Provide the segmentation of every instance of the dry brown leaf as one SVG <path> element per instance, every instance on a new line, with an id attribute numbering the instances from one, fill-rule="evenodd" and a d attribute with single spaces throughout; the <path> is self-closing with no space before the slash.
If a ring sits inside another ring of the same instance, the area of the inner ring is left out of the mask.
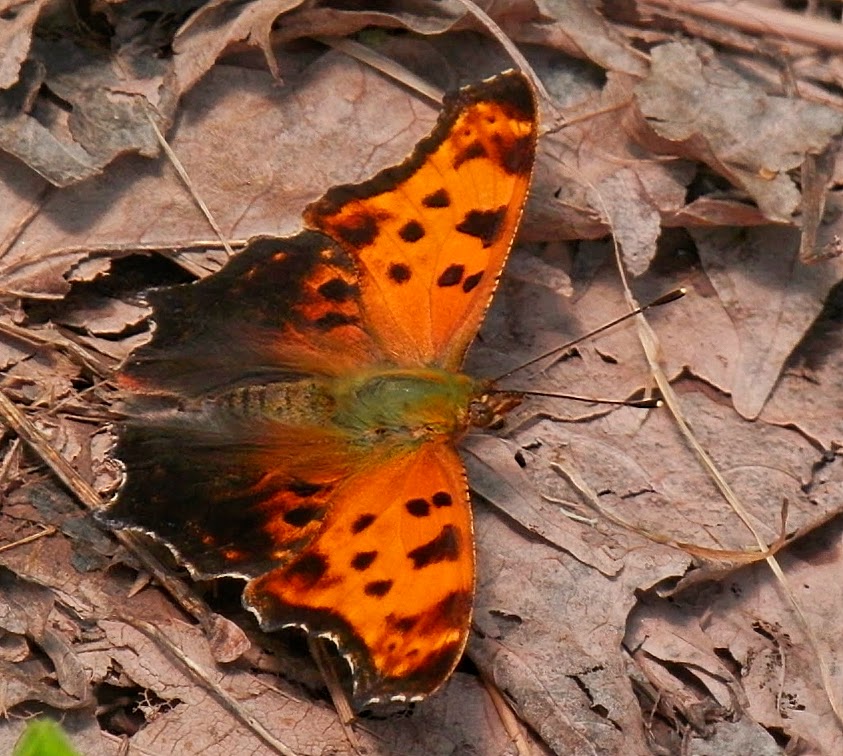
<path id="1" fill-rule="evenodd" d="M 504 514 L 536 538 L 569 553 L 584 564 L 594 568 L 607 577 L 615 577 L 623 569 L 623 561 L 619 556 L 625 551 L 617 542 L 594 530 L 593 523 L 586 518 L 574 519 L 566 516 L 559 502 L 542 500 L 532 470 L 529 475 L 515 460 L 516 448 L 500 439 L 477 433 L 467 437 L 462 446 L 472 490 L 498 511 Z M 579 509 L 578 504 L 570 503 L 571 509 Z M 545 490 L 551 487 L 541 486 Z"/>
<path id="2" fill-rule="evenodd" d="M 736 410 L 744 417 L 755 418 L 762 410 L 788 357 L 819 314 L 831 289 L 843 279 L 843 259 L 830 259 L 809 265 L 802 262 L 799 253 L 799 234 L 785 229 L 758 228 L 741 231 L 717 230 L 692 232 L 705 271 L 735 328 L 740 346 L 731 361 L 732 374 L 729 387 Z"/>
<path id="3" fill-rule="evenodd" d="M 0 23 L 0 50 L 4 50 L 0 60 L 0 90 L 8 89 L 17 81 L 20 75 L 20 70 L 29 53 L 32 40 L 32 29 L 43 7 L 47 4 L 47 0 L 32 0 L 20 4 L 11 12 L 4 13 L 4 17 Z"/>
<path id="4" fill-rule="evenodd" d="M 815 683 L 816 664 L 799 638 L 801 634 L 793 622 L 793 616 L 783 603 L 779 587 L 762 564 L 738 572 L 721 585 L 712 585 L 695 596 L 672 598 L 670 607 L 657 606 L 641 611 L 638 622 L 652 622 L 655 617 L 661 618 L 657 625 L 653 625 L 642 649 L 663 647 L 664 633 L 687 637 L 687 626 L 692 625 L 707 659 L 697 662 L 697 668 L 708 666 L 722 670 L 724 661 L 730 666 L 737 664 L 744 678 L 741 686 L 747 697 L 744 714 L 772 731 L 786 731 L 801 741 L 808 752 L 833 753 L 840 748 L 843 737 L 830 716 Z M 839 525 L 835 525 L 809 538 L 780 557 L 814 628 L 819 633 L 824 652 L 834 657 L 839 647 L 839 625 L 835 617 L 841 600 L 839 574 L 841 557 Z M 664 689 L 677 696 L 694 695 L 687 679 L 674 678 Z M 653 656 L 654 663 L 673 668 L 680 660 L 670 651 L 662 659 L 659 652 Z M 835 686 L 841 685 L 839 665 L 833 673 Z"/>
<path id="5" fill-rule="evenodd" d="M 256 47 L 262 52 L 267 69 L 279 80 L 281 76 L 270 38 L 272 27 L 278 17 L 302 5 L 302 0 L 262 0 L 250 3 L 237 15 L 232 17 L 230 4 L 224 0 L 214 0 L 199 8 L 180 28 L 173 41 L 173 50 L 175 54 L 173 74 L 176 82 L 176 90 L 181 93 L 187 92 L 216 62 L 219 57 L 230 47 L 238 43 Z"/>
<path id="6" fill-rule="evenodd" d="M 652 72 L 636 87 L 636 100 L 644 123 L 636 135 L 641 142 L 655 151 L 700 160 L 747 192 L 769 219 L 789 221 L 799 206 L 799 192 L 787 172 L 800 166 L 807 152 L 821 153 L 843 128 L 843 114 L 825 106 L 768 94 L 758 86 L 721 65 L 708 48 L 683 43 L 672 43 L 652 50 Z"/>
<path id="7" fill-rule="evenodd" d="M 4 107 L 0 125 L 0 147 L 20 160 L 56 186 L 67 186 L 99 174 L 116 157 L 131 151 L 149 156 L 157 153 L 158 144 L 146 119 L 148 106 L 145 101 L 126 92 L 109 56 L 92 54 L 90 50 L 65 39 L 36 42 L 16 84 L 2 93 Z M 48 91 L 52 97 L 45 97 L 41 91 Z M 165 121 L 167 115 L 159 113 Z"/>
<path id="8" fill-rule="evenodd" d="M 511 698 L 518 713 L 556 754 L 623 753 L 647 754 L 646 739 L 631 687 L 623 674 L 624 662 L 619 654 L 628 612 L 635 603 L 634 588 L 682 570 L 683 557 L 665 550 L 651 552 L 643 573 L 638 565 L 628 563 L 618 576 L 606 577 L 560 549 L 522 535 L 486 507 L 477 507 L 478 585 L 474 622 L 478 630 L 468 643 L 471 657 Z"/>
<path id="9" fill-rule="evenodd" d="M 478 525 L 479 559 L 493 561 L 481 572 L 477 623 L 481 633 L 472 651 L 481 666 L 491 665 L 497 681 L 523 703 L 533 687 L 549 687 L 565 712 L 580 711 L 576 720 L 586 731 L 592 714 L 581 711 L 587 699 L 572 698 L 546 679 L 550 656 L 525 664 L 532 654 L 549 654 L 556 643 L 565 665 L 577 657 L 576 641 L 588 637 L 593 664 L 608 670 L 621 663 L 621 649 L 611 642 L 598 646 L 591 614 L 579 608 L 591 598 L 602 608 L 629 600 L 625 590 L 650 592 L 658 583 L 685 575 L 689 559 L 609 525 L 597 515 L 593 528 L 571 520 L 555 531 L 535 526 L 535 510 L 552 522 L 548 500 L 562 501 L 576 515 L 596 517 L 564 483 L 547 475 L 544 460 L 565 459 L 599 492 L 601 505 L 641 528 L 711 549 L 753 550 L 754 544 L 683 445 L 664 410 L 627 410 L 577 412 L 547 399 L 529 399 L 511 420 L 511 447 L 471 443 L 469 451 L 481 454 L 482 476 L 468 459 L 478 490 L 495 505 L 502 501 L 511 529 Z M 783 501 L 789 501 L 787 531 L 816 527 L 843 508 L 843 495 L 831 482 L 841 475 L 840 458 L 823 451 L 797 429 L 802 417 L 823 440 L 842 437 L 843 413 L 832 408 L 840 404 L 836 362 L 815 371 L 790 372 L 786 395 L 772 400 L 781 427 L 739 419 L 723 396 L 693 377 L 678 384 L 685 412 L 701 443 L 712 453 L 770 543 L 778 539 Z M 648 646 L 632 635 L 628 640 L 631 652 L 641 647 L 640 664 L 664 698 L 707 731 L 708 721 L 752 708 L 753 694 L 723 664 L 695 625 L 671 629 L 672 621 L 655 621 L 647 629 Z M 675 283 L 694 281 L 698 292 L 651 314 L 669 363 L 679 374 L 685 361 L 696 373 L 728 380 L 727 359 L 735 359 L 739 346 L 731 319 L 717 302 L 702 270 L 675 264 L 670 277 Z M 645 378 L 632 333 L 622 327 L 576 348 L 579 355 L 543 371 L 541 387 L 577 393 L 603 393 L 613 385 L 620 397 Z M 547 345 L 520 344 L 524 334 L 506 329 L 511 318 L 549 308 L 554 296 L 537 281 L 530 281 L 508 281 L 487 322 L 495 338 L 484 337 L 482 354 L 491 355 L 495 345 L 516 363 L 523 356 L 518 350 L 541 352 Z M 576 302 L 555 311 L 555 319 L 576 334 L 592 321 L 609 319 L 608 309 L 622 307 L 618 293 L 612 295 L 609 277 L 582 272 L 571 280 Z M 553 718 L 558 713 L 521 704 L 518 711 L 536 727 L 550 719 L 549 731 L 568 734 L 568 739 L 553 741 L 559 752 L 577 752 L 577 726 Z M 785 401 L 818 380 L 835 404 L 813 401 L 806 416 L 791 404 L 793 425 L 785 425 Z M 758 726 L 718 732 L 714 743 L 757 743 L 761 753 L 772 747 L 770 739 Z M 581 570 L 582 565 L 599 565 L 599 553 L 611 542 L 611 556 L 625 567 L 609 588 L 597 569 Z M 541 534 L 528 548 L 543 549 L 546 555 L 519 560 L 511 531 Z M 545 608 L 557 608 L 552 635 L 545 641 L 537 622 Z M 657 278 L 648 273 L 638 282 L 646 292 L 666 286 L 664 270 Z M 604 682 L 594 682 L 588 696 L 618 701 Z M 701 651 L 667 649 L 670 632 L 673 644 L 699 643 Z M 788 610 L 779 604 L 766 615 L 774 623 Z M 567 413 L 582 418 L 575 426 L 556 421 Z M 519 447 L 527 469 L 515 465 L 512 456 Z M 684 682 L 696 675 L 706 694 Z M 815 685 L 807 670 L 796 685 Z M 612 357 L 592 365 L 589 353 Z M 479 522 L 501 522 L 478 511 Z M 834 731 L 833 721 L 826 715 L 827 736 Z M 525 329 L 534 338 L 537 331 L 529 321 Z M 819 345 L 836 356 L 833 343 Z M 490 608 L 486 603 L 489 592 L 497 598 Z M 545 563 L 560 574 L 543 573 Z M 632 611 L 632 622 L 647 611 Z M 629 725 L 623 732 L 635 744 Z M 579 549 L 568 540 L 579 535 Z M 557 554 L 545 539 L 562 549 Z M 742 695 L 750 704 L 737 704 Z"/>
<path id="10" fill-rule="evenodd" d="M 609 24 L 593 4 L 579 0 L 557 0 L 553 2 L 539 0 L 535 2 L 509 3 L 508 14 L 496 19 L 515 42 L 540 45 L 574 57 L 590 61 L 603 69 L 635 75 L 645 75 L 647 68 L 646 59 L 616 28 Z M 543 23 L 523 23 L 527 20 L 536 22 L 536 9 Z M 521 5 L 521 14 L 513 13 L 512 7 Z M 494 16 L 492 9 L 486 9 Z"/>

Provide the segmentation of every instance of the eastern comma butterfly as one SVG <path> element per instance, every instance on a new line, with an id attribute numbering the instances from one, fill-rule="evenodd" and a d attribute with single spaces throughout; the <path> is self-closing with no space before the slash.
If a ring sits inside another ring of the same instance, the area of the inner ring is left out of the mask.
<path id="1" fill-rule="evenodd" d="M 351 664 L 355 707 L 386 700 L 417 701 L 439 688 L 452 672 L 465 647 L 471 619 L 474 585 L 474 544 L 467 482 L 455 444 L 471 425 L 485 426 L 514 403 L 458 370 L 489 305 L 517 229 L 530 182 L 537 139 L 537 105 L 527 77 L 512 70 L 447 96 L 438 123 L 405 161 L 360 184 L 334 187 L 304 211 L 305 230 L 290 238 L 257 237 L 218 272 L 197 283 L 154 291 L 149 296 L 156 326 L 152 340 L 129 357 L 118 378 L 121 386 L 137 395 L 155 395 L 162 406 L 152 410 L 136 397 L 130 420 L 121 426 L 115 454 L 125 467 L 124 485 L 102 516 L 113 527 L 141 530 L 164 542 L 198 579 L 232 575 L 247 580 L 243 600 L 266 632 L 293 625 L 332 640 Z"/>

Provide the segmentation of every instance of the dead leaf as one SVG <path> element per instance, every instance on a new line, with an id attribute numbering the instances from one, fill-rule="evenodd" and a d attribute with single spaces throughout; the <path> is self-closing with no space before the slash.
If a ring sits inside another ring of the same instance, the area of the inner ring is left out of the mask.
<path id="1" fill-rule="evenodd" d="M 829 292 L 843 277 L 843 260 L 831 259 L 810 266 L 801 261 L 799 253 L 799 234 L 783 229 L 760 228 L 741 231 L 692 231 L 700 257 L 709 279 L 735 327 L 740 344 L 733 366 L 731 390 L 736 410 L 746 418 L 755 418 L 762 410 L 786 360 L 820 312 Z"/>
<path id="2" fill-rule="evenodd" d="M 672 43 L 652 50 L 652 72 L 636 87 L 636 100 L 646 127 L 642 124 L 636 136 L 641 143 L 656 151 L 700 160 L 747 192 L 769 219 L 789 221 L 799 205 L 799 192 L 787 172 L 800 166 L 807 152 L 821 153 L 843 128 L 843 115 L 825 106 L 768 94 L 764 90 L 720 65 L 709 49 L 682 43 Z"/>
<path id="3" fill-rule="evenodd" d="M 46 0 L 22 3 L 13 12 L 6 12 L 5 16 L 0 23 L 0 47 L 4 52 L 0 62 L 0 90 L 8 89 L 19 79 L 21 67 L 29 54 L 32 38 L 32 29 L 42 9 L 46 4 Z"/>

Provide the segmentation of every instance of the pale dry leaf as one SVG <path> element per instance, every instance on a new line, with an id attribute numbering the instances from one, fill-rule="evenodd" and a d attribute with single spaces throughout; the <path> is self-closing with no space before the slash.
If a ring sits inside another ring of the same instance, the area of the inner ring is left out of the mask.
<path id="1" fill-rule="evenodd" d="M 799 255 L 799 234 L 794 230 L 770 228 L 742 230 L 696 230 L 692 232 L 706 274 L 734 325 L 739 342 L 739 349 L 733 360 L 730 388 L 736 410 L 747 419 L 759 416 L 779 376 L 786 360 L 819 314 L 829 292 L 843 277 L 843 260 L 831 259 L 808 265 L 801 261 Z"/>
<path id="2" fill-rule="evenodd" d="M 839 297 L 827 304 L 828 313 L 817 322 L 791 358 L 780 376 L 774 393 L 758 418 L 768 423 L 795 428 L 819 448 L 832 452 L 836 448 L 843 448 L 843 344 L 839 332 L 839 320 L 835 320 L 834 311 L 839 308 Z"/>
<path id="3" fill-rule="evenodd" d="M 636 136 L 651 149 L 700 160 L 747 192 L 770 220 L 789 221 L 798 208 L 800 194 L 787 172 L 800 166 L 807 152 L 821 153 L 843 128 L 843 114 L 823 105 L 768 94 L 760 87 L 721 65 L 708 48 L 682 43 L 673 43 L 657 47 L 651 52 L 652 66 L 650 75 L 636 87 L 636 102 L 653 138 L 642 127 Z"/>
<path id="4" fill-rule="evenodd" d="M 547 239 L 552 230 L 554 239 L 567 238 L 591 239 L 605 236 L 611 225 L 636 275 L 645 270 L 655 249 L 659 218 L 668 217 L 684 206 L 688 184 L 694 176 L 694 167 L 686 161 L 642 159 L 640 148 L 631 141 L 625 126 L 632 101 L 632 88 L 636 80 L 627 75 L 610 73 L 605 84 L 600 84 L 591 71 L 575 66 L 550 69 L 547 86 L 571 124 L 557 133 L 549 133 L 541 142 L 529 219 L 521 231 L 525 239 Z M 536 191 L 543 186 L 553 187 L 550 192 Z"/>
<path id="5" fill-rule="evenodd" d="M 747 716 L 736 721 L 722 720 L 716 721 L 707 727 L 704 736 L 692 735 L 689 739 L 689 750 L 696 756 L 743 756 L 748 753 L 754 756 L 781 756 L 782 749 L 775 737 L 762 726 L 752 721 Z"/>
<path id="6" fill-rule="evenodd" d="M 10 88 L 19 78 L 21 66 L 28 56 L 31 44 L 33 27 L 44 6 L 48 4 L 48 0 L 26 0 L 28 1 L 14 3 L 12 7 L 5 8 L 0 23 L 0 50 L 4 51 L 0 59 L 0 91 Z"/>
<path id="7" fill-rule="evenodd" d="M 744 692 L 748 700 L 746 714 L 769 730 L 786 732 L 792 738 L 798 737 L 815 753 L 835 753 L 840 750 L 843 737 L 822 691 L 817 684 L 818 676 L 817 661 L 810 652 L 775 579 L 762 563 L 735 574 L 723 584 L 673 601 L 686 617 L 696 615 L 716 654 L 709 663 L 725 659 L 741 668 Z M 842 599 L 839 572 L 841 566 L 840 527 L 835 525 L 780 554 L 779 559 L 799 602 L 820 639 L 821 649 L 832 671 L 833 690 L 841 687 L 838 610 Z M 675 685 L 685 686 L 677 677 Z"/>
<path id="8" fill-rule="evenodd" d="M 571 295 L 561 297 L 554 280 L 532 263 L 517 278 L 505 276 L 481 331 L 481 337 L 468 354 L 467 369 L 470 373 L 488 376 L 504 373 L 546 352 L 587 334 L 628 311 L 618 281 L 611 244 L 580 242 L 574 264 L 563 258 L 553 246 L 536 251 L 551 264 L 573 267 L 570 281 Z M 548 358 L 506 379 L 501 387 L 574 394 L 593 399 L 625 400 L 646 386 L 649 380 L 643 356 L 631 322 L 577 344 L 575 348 Z M 647 313 L 664 341 L 668 375 L 677 376 L 692 359 L 705 363 L 707 346 L 727 346 L 721 333 L 698 336 L 700 343 L 688 339 L 687 327 L 707 311 L 708 305 L 692 296 Z M 521 413 L 541 410 L 556 417 L 574 419 L 605 412 L 606 406 L 533 398 L 513 415 L 512 426 L 520 422 Z M 670 275 L 652 271 L 636 280 L 636 293 L 642 302 L 694 280 L 691 273 Z M 715 371 L 721 357 L 717 351 L 710 360 Z M 533 279 L 524 274 L 531 265 L 536 270 Z M 718 327 L 725 317 L 715 312 Z M 516 254 L 526 256 L 526 250 Z"/>
<path id="9" fill-rule="evenodd" d="M 614 71 L 640 76 L 646 73 L 647 66 L 645 57 L 591 4 L 582 0 L 540 0 L 522 4 L 536 10 L 545 22 L 526 24 L 516 17 L 510 25 L 501 20 L 505 29 L 515 41 L 522 43 L 537 44 L 565 53 L 573 57 L 587 60 L 608 71 Z"/>
<path id="10" fill-rule="evenodd" d="M 33 345 L 9 337 L 4 334 L 3 338 L 0 341 L 0 371 L 2 372 L 4 379 L 0 379 L 0 385 L 7 385 L 6 375 L 10 368 L 31 355 L 34 350 Z M 0 324 L 5 323 L 8 319 L 4 317 L 0 319 Z"/>
<path id="11" fill-rule="evenodd" d="M 531 470 L 529 474 L 515 462 L 515 447 L 501 439 L 478 433 L 470 436 L 460 445 L 461 455 L 467 467 L 471 489 L 499 512 L 506 515 L 530 533 L 566 551 L 583 563 L 593 567 L 608 577 L 617 575 L 623 567 L 622 548 L 611 540 L 596 532 L 586 523 L 564 516 L 559 504 L 541 498 L 541 490 L 552 491 L 551 485 L 540 485 L 545 482 L 536 480 L 541 471 Z"/>
<path id="12" fill-rule="evenodd" d="M 56 185 L 72 183 L 79 177 L 94 175 L 98 169 L 95 159 L 80 146 L 71 140 L 63 139 L 29 114 L 32 104 L 44 82 L 46 73 L 43 64 L 27 59 L 22 67 L 20 78 L 13 86 L 0 93 L 0 149 L 26 164 L 34 171 Z M 52 114 L 59 123 L 57 130 L 67 132 L 61 121 L 63 114 Z"/>
<path id="13" fill-rule="evenodd" d="M 27 351 L 26 359 L 20 361 L 5 371 L 2 377 L 5 390 L 17 400 L 21 400 L 28 404 L 40 404 L 44 406 L 69 397 L 74 391 L 73 382 L 78 374 L 79 367 L 77 363 L 62 354 L 45 355 L 42 350 L 36 348 Z"/>
<path id="14" fill-rule="evenodd" d="M 607 577 L 555 547 L 523 535 L 486 507 L 475 509 L 478 550 L 478 583 L 474 622 L 480 631 L 470 637 L 469 652 L 473 660 L 513 701 L 517 712 L 540 736 L 555 754 L 629 753 L 643 755 L 649 752 L 630 682 L 623 673 L 624 665 L 620 650 L 627 614 L 635 602 L 635 589 L 681 568 L 665 548 L 648 550 L 648 559 L 638 564 L 628 564 L 618 576 Z"/>
<path id="15" fill-rule="evenodd" d="M 650 199 L 636 172 L 630 169 L 622 169 L 602 179 L 597 186 L 597 191 L 607 208 L 609 219 L 615 238 L 620 245 L 625 266 L 632 275 L 640 275 L 648 269 L 656 250 L 656 244 L 661 232 L 660 216 L 656 208 L 651 205 Z"/>
<path id="16" fill-rule="evenodd" d="M 726 192 L 714 192 L 708 195 L 694 200 L 682 208 L 665 216 L 664 221 L 665 227 L 678 227 L 683 228 L 699 226 L 750 226 L 767 225 L 768 221 L 760 209 L 754 206 L 747 204 L 739 198 L 730 198 Z"/>
<path id="17" fill-rule="evenodd" d="M 114 336 L 122 334 L 127 329 L 134 329 L 140 326 L 148 315 L 148 308 L 112 297 L 94 294 L 86 297 L 84 302 L 64 313 L 57 313 L 50 322 L 68 326 L 80 332 L 96 336 Z"/>
<path id="18" fill-rule="evenodd" d="M 277 18 L 302 5 L 302 0 L 261 0 L 244 5 L 234 15 L 231 4 L 225 0 L 214 0 L 198 8 L 179 29 L 173 40 L 174 63 L 173 74 L 176 90 L 180 93 L 185 93 L 193 87 L 228 49 L 238 43 L 259 48 L 263 55 L 267 68 L 279 80 L 281 75 L 270 38 L 273 25 Z"/>
<path id="19" fill-rule="evenodd" d="M 835 150 L 831 146 L 820 155 L 808 154 L 803 163 L 801 175 L 802 189 L 802 237 L 800 241 L 800 260 L 809 264 L 831 257 L 837 256 L 839 252 L 835 253 L 830 245 L 817 244 L 819 227 L 822 222 L 826 207 L 826 200 L 835 163 L 834 156 Z"/>
<path id="20" fill-rule="evenodd" d="M 696 679 L 701 689 L 690 694 L 690 706 L 683 708 L 683 713 L 690 719 L 698 717 L 713 698 L 729 718 L 740 716 L 746 705 L 746 698 L 741 688 L 740 681 L 729 667 L 717 657 L 716 650 L 695 617 L 691 617 L 665 601 L 649 602 L 644 600 L 630 614 L 624 643 L 652 681 L 655 675 L 664 675 L 658 687 L 663 690 L 683 687 L 666 681 L 677 671 L 681 677 Z"/>
<path id="21" fill-rule="evenodd" d="M 650 411 L 645 425 L 625 439 L 614 430 L 612 441 L 600 440 L 616 454 L 631 458 L 626 468 L 603 469 L 594 444 L 581 441 L 571 446 L 579 469 L 594 489 L 603 492 L 602 505 L 628 519 L 633 512 L 635 524 L 660 532 L 669 532 L 675 539 L 714 549 L 755 550 L 753 540 L 695 462 L 663 411 Z M 811 479 L 812 467 L 823 455 L 794 430 L 754 424 L 738 417 L 692 382 L 686 387 L 678 386 L 684 414 L 700 444 L 711 454 L 768 543 L 774 543 L 780 533 L 780 514 L 785 499 L 789 501 L 788 531 L 820 522 L 840 504 L 829 501 L 822 512 L 802 488 Z M 639 476 L 631 477 L 632 465 L 637 462 Z"/>
<path id="22" fill-rule="evenodd" d="M 103 168 L 120 155 L 133 151 L 148 156 L 157 154 L 158 144 L 147 120 L 147 112 L 164 123 L 173 113 L 150 112 L 144 99 L 125 93 L 121 75 L 107 55 L 98 54 L 67 39 L 36 41 L 18 82 L 2 94 L 4 110 L 0 125 L 0 146 L 56 186 L 68 186 L 101 173 Z M 157 73 L 159 79 L 163 74 L 163 63 Z"/>

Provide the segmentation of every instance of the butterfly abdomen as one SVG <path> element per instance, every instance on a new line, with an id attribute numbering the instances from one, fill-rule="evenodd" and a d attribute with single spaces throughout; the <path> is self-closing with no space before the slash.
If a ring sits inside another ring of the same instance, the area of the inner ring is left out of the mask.
<path id="1" fill-rule="evenodd" d="M 314 425 L 323 426 L 328 423 L 336 408 L 336 402 L 328 382 L 319 380 L 302 379 L 286 382 L 277 382 L 239 387 L 221 396 L 219 402 L 240 417 L 272 420 L 287 426 Z"/>

